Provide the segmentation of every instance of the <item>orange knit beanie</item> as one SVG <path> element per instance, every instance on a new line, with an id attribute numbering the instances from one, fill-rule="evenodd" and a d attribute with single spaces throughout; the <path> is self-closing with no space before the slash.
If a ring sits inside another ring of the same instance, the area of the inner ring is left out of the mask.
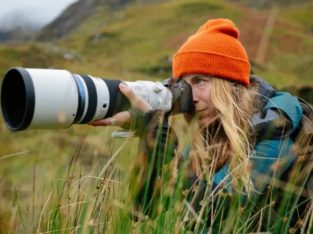
<path id="1" fill-rule="evenodd" d="M 243 46 L 239 41 L 239 31 L 231 20 L 225 19 L 215 19 L 213 20 L 209 20 L 199 28 L 197 32 L 189 37 L 187 41 L 183 44 L 174 56 L 172 67 L 173 77 L 177 79 L 187 74 L 203 74 L 239 82 L 247 86 L 249 85 L 250 66 L 247 54 Z"/>

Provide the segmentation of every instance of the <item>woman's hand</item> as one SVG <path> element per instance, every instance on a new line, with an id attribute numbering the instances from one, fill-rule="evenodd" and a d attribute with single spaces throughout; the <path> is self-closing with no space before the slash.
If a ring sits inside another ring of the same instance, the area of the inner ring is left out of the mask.
<path id="1" fill-rule="evenodd" d="M 151 110 L 152 108 L 146 101 L 136 95 L 132 89 L 125 84 L 120 82 L 119 87 L 120 91 L 126 96 L 134 110 L 145 113 Z M 111 117 L 104 119 L 94 121 L 90 123 L 89 124 L 93 126 L 119 126 L 121 127 L 126 126 L 131 124 L 131 119 L 132 117 L 130 112 L 128 111 L 123 111 L 118 113 Z"/>

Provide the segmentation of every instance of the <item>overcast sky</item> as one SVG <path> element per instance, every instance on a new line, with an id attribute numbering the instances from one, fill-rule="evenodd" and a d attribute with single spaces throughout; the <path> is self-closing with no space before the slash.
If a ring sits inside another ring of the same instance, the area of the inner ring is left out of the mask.
<path id="1" fill-rule="evenodd" d="M 36 24 L 40 26 L 47 24 L 60 14 L 66 7 L 77 0 L 0 0 L 0 28 L 12 27 L 23 23 L 22 21 L 27 21 Z"/>

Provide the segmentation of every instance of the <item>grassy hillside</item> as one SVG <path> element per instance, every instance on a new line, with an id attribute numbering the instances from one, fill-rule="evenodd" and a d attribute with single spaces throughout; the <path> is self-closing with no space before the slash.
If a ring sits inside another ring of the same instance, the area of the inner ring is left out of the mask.
<path id="1" fill-rule="evenodd" d="M 62 46 L 68 47 L 74 50 L 78 48 L 85 57 L 93 60 L 84 66 L 91 66 L 90 70 L 101 76 L 111 75 L 129 79 L 136 79 L 136 77 L 147 79 L 161 79 L 170 75 L 170 59 L 173 54 L 189 34 L 195 32 L 198 26 L 209 18 L 220 17 L 226 17 L 234 20 L 241 31 L 241 39 L 246 47 L 252 61 L 255 61 L 259 47 L 261 38 L 264 32 L 269 10 L 257 11 L 218 1 L 186 1 L 182 2 L 170 1 L 171 2 L 155 5 L 144 5 L 132 6 L 111 15 L 106 14 L 104 9 L 84 23 L 79 29 L 64 40 L 60 42 Z M 311 23 L 309 13 L 313 3 L 299 6 L 290 6 L 286 8 L 280 8 L 274 29 L 271 35 L 264 62 L 253 69 L 276 85 L 281 87 L 286 86 L 312 84 L 311 78 L 313 41 L 309 26 Z"/>
<path id="2" fill-rule="evenodd" d="M 265 59 L 261 64 L 255 61 L 270 9 L 255 10 L 225 1 L 213 0 L 193 0 L 177 1 L 174 0 L 151 4 L 132 4 L 113 12 L 108 10 L 105 6 L 99 6 L 95 14 L 82 23 L 77 29 L 62 39 L 54 42 L 29 42 L 22 44 L 0 44 L 0 78 L 4 75 L 7 69 L 14 66 L 46 68 L 64 68 L 76 73 L 129 80 L 160 80 L 171 76 L 171 57 L 188 36 L 209 18 L 226 17 L 235 21 L 241 31 L 241 39 L 247 49 L 251 59 L 255 64 L 254 71 L 277 86 L 283 88 L 290 87 L 313 86 L 313 41 L 311 13 L 313 8 L 313 3 L 281 7 L 266 51 Z M 75 126 L 65 130 L 34 130 L 18 133 L 10 133 L 1 120 L 0 131 L 0 189 L 1 193 L 0 204 L 0 232 L 14 232 L 30 233 L 39 230 L 52 232 L 57 226 L 69 231 L 80 230 L 72 227 L 79 224 L 90 227 L 98 223 L 100 232 L 106 228 L 99 224 L 99 220 L 106 221 L 123 233 L 131 230 L 122 230 L 116 217 L 127 216 L 120 203 L 126 196 L 128 192 L 120 189 L 117 195 L 112 191 L 103 195 L 104 191 L 110 191 L 128 176 L 130 166 L 133 162 L 136 151 L 137 139 L 113 140 L 110 136 L 113 128 L 93 128 L 89 126 Z M 100 215 L 105 208 L 111 212 L 105 217 Z M 188 128 L 178 127 L 178 133 L 186 132 Z M 107 164 L 113 155 L 114 163 Z M 108 202 L 114 197 L 114 202 Z M 130 228 L 132 224 L 124 226 Z M 104 170 L 105 165 L 109 166 Z"/>

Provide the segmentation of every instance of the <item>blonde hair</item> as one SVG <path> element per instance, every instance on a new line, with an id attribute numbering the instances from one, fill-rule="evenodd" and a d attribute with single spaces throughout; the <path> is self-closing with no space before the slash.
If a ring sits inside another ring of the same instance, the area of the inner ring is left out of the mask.
<path id="1" fill-rule="evenodd" d="M 251 189 L 249 157 L 251 153 L 253 139 L 252 134 L 252 128 L 250 122 L 251 117 L 255 109 L 255 103 L 256 89 L 253 87 L 247 88 L 240 84 L 234 83 L 221 79 L 213 78 L 211 92 L 212 103 L 216 110 L 216 118 L 209 126 L 204 129 L 199 129 L 194 136 L 190 153 L 190 167 L 197 175 L 204 179 L 212 179 L 215 171 L 228 162 L 230 174 L 232 182 L 234 188 L 242 189 L 249 194 Z"/>

